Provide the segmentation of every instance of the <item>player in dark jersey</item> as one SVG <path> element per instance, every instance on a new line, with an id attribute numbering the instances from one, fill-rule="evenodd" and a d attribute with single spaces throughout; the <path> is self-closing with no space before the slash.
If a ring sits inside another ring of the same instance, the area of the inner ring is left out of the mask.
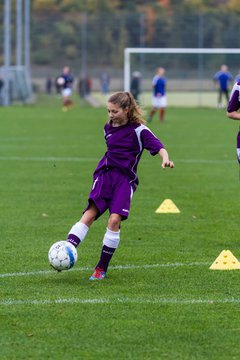
<path id="1" fill-rule="evenodd" d="M 154 115 L 158 110 L 159 108 L 159 117 L 160 121 L 163 121 L 164 119 L 165 114 L 165 110 L 167 106 L 166 87 L 166 83 L 167 81 L 165 76 L 165 69 L 161 67 L 157 69 L 156 74 L 153 78 L 152 83 L 153 92 L 152 95 L 152 109 L 150 113 L 148 119 L 149 123 L 152 119 Z"/>
<path id="2" fill-rule="evenodd" d="M 130 86 L 130 90 L 134 98 L 137 102 L 139 101 L 139 97 L 141 89 L 141 73 L 137 71 L 134 71 L 132 75 Z"/>
<path id="3" fill-rule="evenodd" d="M 217 85 L 218 83 L 218 108 L 223 108 L 222 100 L 222 96 L 225 95 L 226 100 L 228 103 L 229 99 L 229 84 L 233 81 L 233 77 L 231 73 L 228 71 L 228 67 L 226 65 L 222 65 L 220 69 L 214 76 L 214 81 Z"/>
<path id="4" fill-rule="evenodd" d="M 57 78 L 57 85 L 61 88 L 61 92 L 63 100 L 63 105 L 62 109 L 63 111 L 67 111 L 73 104 L 73 102 L 71 99 L 72 91 L 72 87 L 74 80 L 73 76 L 70 71 L 70 69 L 68 66 L 64 66 L 62 74 Z"/>
<path id="5" fill-rule="evenodd" d="M 104 128 L 104 132 L 107 148 L 106 152 L 100 161 L 93 175 L 93 182 L 89 197 L 87 206 L 79 222 L 74 225 L 69 232 L 68 239 L 76 248 L 83 241 L 92 223 L 108 209 L 110 214 L 108 220 L 107 229 L 103 239 L 103 245 L 99 261 L 90 280 L 101 280 L 105 278 L 109 263 L 120 241 L 120 227 L 121 221 L 128 218 L 132 196 L 137 187 L 138 183 L 137 169 L 143 150 L 146 149 L 153 155 L 159 154 L 162 160 L 162 168 L 168 167 L 173 168 L 174 164 L 169 159 L 168 153 L 158 138 L 146 126 L 140 109 L 130 92 L 118 92 L 109 97 L 107 107 L 109 116 L 109 120 Z"/>
<path id="6" fill-rule="evenodd" d="M 228 104 L 227 112 L 227 116 L 232 119 L 235 120 L 239 120 L 240 122 L 240 111 L 239 113 L 240 107 L 240 81 L 239 81 L 234 84 L 230 97 L 230 100 Z M 237 137 L 237 157 L 239 164 L 240 162 L 240 132 L 239 130 Z"/>

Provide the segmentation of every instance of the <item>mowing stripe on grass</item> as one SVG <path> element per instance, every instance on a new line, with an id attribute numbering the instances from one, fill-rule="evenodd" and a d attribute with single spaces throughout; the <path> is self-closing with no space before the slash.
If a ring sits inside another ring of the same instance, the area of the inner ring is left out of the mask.
<path id="1" fill-rule="evenodd" d="M 40 300 L 36 299 L 30 300 L 17 300 L 11 299 L 0 301 L 0 306 L 25 305 L 43 305 L 66 304 L 117 304 L 145 304 L 168 305 L 200 305 L 204 304 L 208 305 L 221 304 L 240 304 L 240 299 L 236 298 L 212 299 L 187 299 L 165 298 L 128 298 L 123 297 L 121 298 L 102 298 L 90 299 L 70 298 L 48 299 L 44 299 Z"/>
<path id="2" fill-rule="evenodd" d="M 207 262 L 201 262 L 181 263 L 177 262 L 175 263 L 156 264 L 134 265 L 127 265 L 109 266 L 109 269 L 115 270 L 142 269 L 151 268 L 172 267 L 179 267 L 200 266 L 208 266 L 211 264 Z M 56 271 L 52 270 L 38 270 L 40 271 L 19 272 L 0 274 L 0 278 L 14 277 L 29 276 L 34 276 L 52 274 L 56 274 Z M 87 267 L 82 267 L 80 268 L 74 268 L 68 271 L 92 271 L 93 268 Z"/>
<path id="3" fill-rule="evenodd" d="M 24 162 L 28 161 L 39 162 L 53 162 L 51 161 L 58 162 L 98 162 L 100 158 L 79 157 L 31 157 L 9 156 L 0 156 L 0 161 L 20 161 Z M 209 164 L 224 164 L 233 163 L 237 162 L 234 160 L 218 159 L 220 160 L 214 159 L 175 159 L 175 162 L 182 163 L 195 163 L 200 164 L 198 163 Z M 141 161 L 149 161 L 144 159 Z"/>

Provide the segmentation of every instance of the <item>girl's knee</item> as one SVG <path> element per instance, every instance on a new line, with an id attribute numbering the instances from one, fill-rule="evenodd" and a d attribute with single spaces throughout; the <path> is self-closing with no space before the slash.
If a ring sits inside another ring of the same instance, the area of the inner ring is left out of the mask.
<path id="1" fill-rule="evenodd" d="M 121 216 L 117 214 L 111 214 L 108 221 L 108 228 L 113 231 L 118 231 L 120 227 L 121 220 Z"/>
<path id="2" fill-rule="evenodd" d="M 82 222 L 88 226 L 92 226 L 91 225 L 94 221 L 97 215 L 98 211 L 97 206 L 96 208 L 95 204 L 91 203 L 88 209 L 85 211 L 80 220 Z"/>

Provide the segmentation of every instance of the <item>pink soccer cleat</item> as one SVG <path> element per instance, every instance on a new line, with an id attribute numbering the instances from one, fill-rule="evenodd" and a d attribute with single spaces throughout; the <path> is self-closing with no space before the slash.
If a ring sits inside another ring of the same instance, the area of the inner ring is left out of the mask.
<path id="1" fill-rule="evenodd" d="M 90 278 L 88 279 L 92 281 L 97 280 L 103 280 L 106 276 L 106 272 L 100 268 L 96 268 L 94 272 Z"/>

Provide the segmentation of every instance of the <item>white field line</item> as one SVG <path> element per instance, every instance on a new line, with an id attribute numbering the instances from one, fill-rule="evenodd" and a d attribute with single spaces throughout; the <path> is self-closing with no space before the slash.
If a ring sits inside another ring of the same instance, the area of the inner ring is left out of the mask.
<path id="1" fill-rule="evenodd" d="M 156 264 L 134 265 L 125 265 L 113 266 L 109 266 L 109 269 L 116 270 L 141 269 L 145 269 L 171 267 L 181 267 L 202 266 L 210 266 L 210 263 L 206 262 L 201 262 L 181 263 L 178 262 L 174 263 Z M 36 271 L 22 272 L 6 273 L 0 274 L 0 278 L 16 277 L 29 276 L 36 276 L 40 275 L 57 274 L 55 273 L 57 272 L 52 269 L 50 270 L 42 270 Z M 81 267 L 79 268 L 74 268 L 68 271 L 91 271 L 94 269 L 91 267 Z"/>
<path id="2" fill-rule="evenodd" d="M 9 299 L 0 301 L 0 306 L 19 305 L 19 306 L 30 305 L 43 305 L 66 304 L 139 304 L 174 305 L 191 305 L 204 304 L 208 305 L 215 304 L 240 304 L 240 299 L 236 298 L 214 299 L 188 299 L 166 298 L 157 297 L 149 298 L 145 298 L 137 297 L 133 298 L 121 297 L 115 297 L 111 298 L 98 298 L 92 299 L 70 298 L 44 299 L 21 300 Z M 177 263 L 155 264 L 137 265 L 115 266 L 109 267 L 113 270 L 142 269 L 150 268 L 173 267 L 207 266 L 209 266 L 209 262 L 193 262 L 191 263 Z M 31 276 L 51 274 L 56 274 L 56 272 L 52 270 L 48 270 L 46 271 L 38 271 L 10 273 L 0 274 L 0 278 L 23 276 Z M 72 269 L 69 271 L 89 271 L 93 269 L 88 267 L 79 268 Z"/>
<path id="3" fill-rule="evenodd" d="M 10 156 L 0 156 L 0 161 L 9 161 L 36 162 L 98 162 L 99 160 L 98 158 L 80 157 L 32 157 Z M 209 164 L 224 164 L 233 163 L 237 161 L 238 160 L 210 159 L 175 159 L 175 163 L 195 163 L 200 164 L 198 163 Z M 143 163 L 149 161 L 147 160 L 142 159 Z"/>
<path id="4" fill-rule="evenodd" d="M 96 162 L 100 159 L 95 158 L 79 157 L 30 157 L 10 156 L 0 156 L 0 160 L 7 161 L 19 161 L 26 162 L 24 161 L 42 162 L 87 162 Z"/>
<path id="5" fill-rule="evenodd" d="M 11 141 L 15 142 L 18 141 L 36 141 L 51 140 L 55 138 L 52 136 L 38 136 L 36 137 L 28 136 L 10 137 L 0 136 L 0 141 L 1 143 L 5 141 L 5 142 L 9 143 Z"/>
<path id="6" fill-rule="evenodd" d="M 111 298 L 96 298 L 91 299 L 71 298 L 45 299 L 39 300 L 40 299 L 26 300 L 15 300 L 11 299 L 0 301 L 0 306 L 25 305 L 42 305 L 65 304 L 131 304 L 137 304 L 176 305 L 200 305 L 204 304 L 208 305 L 221 304 L 240 304 L 240 298 L 209 299 L 188 299 L 166 298 L 157 297 L 153 298 L 145 298 L 137 297 L 133 298 L 121 297 L 115 297 Z"/>

